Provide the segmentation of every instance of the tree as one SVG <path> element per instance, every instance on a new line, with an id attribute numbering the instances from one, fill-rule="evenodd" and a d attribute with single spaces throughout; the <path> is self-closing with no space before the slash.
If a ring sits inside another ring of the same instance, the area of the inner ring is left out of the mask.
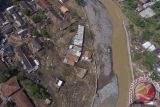
<path id="1" fill-rule="evenodd" d="M 36 83 L 35 83 L 32 81 L 28 79 L 24 80 L 23 79 L 22 83 L 24 86 L 26 90 L 29 95 L 30 96 L 34 98 L 40 99 L 44 99 L 49 97 L 49 95 L 44 88 L 39 85 Z"/>
<path id="2" fill-rule="evenodd" d="M 7 107 L 16 107 L 13 105 L 15 105 L 12 101 L 8 101 L 7 103 Z"/>
<path id="3" fill-rule="evenodd" d="M 154 64 L 156 63 L 156 59 L 157 59 L 155 54 L 149 52 L 145 52 L 144 55 L 144 62 L 143 60 L 144 67 L 145 65 L 148 70 L 153 70 L 154 68 Z"/>

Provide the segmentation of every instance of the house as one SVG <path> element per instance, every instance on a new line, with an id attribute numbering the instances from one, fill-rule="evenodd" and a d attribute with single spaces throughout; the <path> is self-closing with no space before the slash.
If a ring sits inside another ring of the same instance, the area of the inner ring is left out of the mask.
<path id="1" fill-rule="evenodd" d="M 16 23 L 18 27 L 22 27 L 25 23 L 24 20 L 23 20 L 21 15 L 19 14 L 22 14 L 18 11 L 17 10 L 16 6 L 12 6 L 6 9 L 8 12 L 9 13 L 10 13 L 15 21 L 15 23 Z"/>
<path id="2" fill-rule="evenodd" d="M 84 26 L 80 25 L 78 25 L 78 29 L 77 33 L 73 39 L 72 43 L 75 45 L 80 46 L 84 45 L 83 44 L 83 40 L 84 32 Z"/>
<path id="3" fill-rule="evenodd" d="M 143 42 L 142 47 L 150 52 L 152 52 L 156 50 L 156 47 L 148 41 L 144 43 Z"/>
<path id="4" fill-rule="evenodd" d="M 65 58 L 63 62 L 64 64 L 68 64 L 74 66 L 76 62 L 77 63 L 79 59 L 79 57 L 74 55 L 68 54 L 65 56 Z"/>
<path id="5" fill-rule="evenodd" d="M 1 60 L 0 61 L 0 73 L 1 73 L 7 70 L 8 69 L 4 62 Z"/>
<path id="6" fill-rule="evenodd" d="M 147 8 L 139 13 L 141 17 L 145 18 L 149 18 L 155 15 L 156 14 L 152 9 L 148 7 L 149 8 Z"/>
<path id="7" fill-rule="evenodd" d="M 35 53 L 41 50 L 42 48 L 42 47 L 38 39 L 39 38 L 32 38 L 30 44 L 31 49 L 33 53 Z"/>
<path id="8" fill-rule="evenodd" d="M 61 6 L 59 7 L 61 8 L 59 8 L 62 13 L 65 14 L 70 11 L 69 10 L 69 9 L 63 5 Z"/>
<path id="9" fill-rule="evenodd" d="M 35 107 L 33 105 L 27 96 L 24 92 L 22 88 L 21 90 L 17 92 L 13 95 L 11 96 L 11 100 L 15 103 L 16 107 Z"/>
<path id="10" fill-rule="evenodd" d="M 78 29 L 77 33 L 74 38 L 73 37 L 72 43 L 69 47 L 69 48 L 65 57 L 63 63 L 68 64 L 73 66 L 73 64 L 74 66 L 76 62 L 77 63 L 82 53 L 83 40 L 84 32 L 84 26 L 80 25 L 78 25 Z"/>
<path id="11" fill-rule="evenodd" d="M 5 35 L 7 36 L 15 31 L 15 29 L 11 24 L 7 24 L 1 28 L 1 32 Z"/>
<path id="12" fill-rule="evenodd" d="M 22 17 L 18 11 L 17 11 L 12 14 L 12 15 L 14 19 L 16 24 L 17 24 L 18 27 L 21 27 L 25 25 L 25 23 L 23 19 L 22 18 Z"/>
<path id="13" fill-rule="evenodd" d="M 153 45 L 151 45 L 148 49 L 149 52 L 152 52 L 156 50 L 156 47 Z"/>
<path id="14" fill-rule="evenodd" d="M 16 6 L 13 5 L 13 6 L 7 8 L 6 10 L 11 14 L 13 14 L 16 10 Z"/>
<path id="15" fill-rule="evenodd" d="M 25 38 L 25 37 L 29 36 L 28 33 L 28 29 L 22 29 L 16 33 L 18 33 L 18 34 L 21 38 Z"/>
<path id="16" fill-rule="evenodd" d="M 64 83 L 64 81 L 60 79 L 56 78 L 56 83 L 58 88 L 60 88 Z"/>
<path id="17" fill-rule="evenodd" d="M 34 60 L 31 56 L 30 58 L 29 54 L 25 51 L 30 49 L 28 49 L 23 45 L 20 46 L 16 47 L 16 51 L 18 55 L 18 57 L 19 57 L 24 69 L 27 70 L 28 73 L 30 73 L 37 70 L 39 68 L 39 64 L 37 60 Z"/>
<path id="18" fill-rule="evenodd" d="M 15 93 L 20 89 L 20 87 L 17 81 L 16 77 L 13 77 L 9 79 L 9 80 L 2 84 L 1 89 L 2 95 L 5 97 L 9 97 Z"/>
<path id="19" fill-rule="evenodd" d="M 84 60 L 90 62 L 92 61 L 92 55 L 93 53 L 89 51 L 85 51 L 84 55 L 82 56 L 82 60 Z"/>
<path id="20" fill-rule="evenodd" d="M 148 49 L 152 44 L 148 41 L 144 43 L 143 42 L 142 46 L 144 49 Z"/>
<path id="21" fill-rule="evenodd" d="M 12 45 L 7 43 L 6 42 L 3 46 L 2 50 L 3 52 L 3 57 L 9 56 L 13 56 L 14 55 L 14 51 Z"/>

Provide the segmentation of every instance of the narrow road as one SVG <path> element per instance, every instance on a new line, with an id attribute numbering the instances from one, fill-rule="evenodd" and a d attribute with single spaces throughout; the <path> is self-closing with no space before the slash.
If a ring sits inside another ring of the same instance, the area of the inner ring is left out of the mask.
<path id="1" fill-rule="evenodd" d="M 125 30 L 123 26 L 123 20 L 125 20 L 126 19 L 121 10 L 113 1 L 114 0 L 101 0 L 101 1 L 105 6 L 107 8 L 111 18 L 113 29 L 112 45 L 113 51 L 113 69 L 115 73 L 116 73 L 118 77 L 119 89 L 119 96 L 117 104 L 117 107 L 128 107 L 129 89 L 129 88 L 131 81 L 131 73 L 129 64 L 129 60 L 127 46 L 127 42 L 125 34 Z M 108 107 L 107 104 L 103 104 L 103 106 L 101 107 Z"/>

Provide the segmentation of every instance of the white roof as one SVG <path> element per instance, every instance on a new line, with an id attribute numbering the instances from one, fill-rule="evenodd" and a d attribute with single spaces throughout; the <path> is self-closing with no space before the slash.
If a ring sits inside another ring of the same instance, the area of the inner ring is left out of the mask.
<path id="1" fill-rule="evenodd" d="M 146 8 L 146 9 L 142 11 L 139 13 L 142 17 L 147 18 L 154 16 L 156 13 L 150 8 Z"/>
<path id="2" fill-rule="evenodd" d="M 62 87 L 63 82 L 64 81 L 59 80 L 57 85 L 60 87 L 61 85 Z"/>
<path id="3" fill-rule="evenodd" d="M 74 38 L 73 41 L 74 46 L 75 45 L 82 46 L 83 42 L 84 30 L 84 26 L 80 25 L 78 25 L 78 29 L 77 33 Z"/>
<path id="4" fill-rule="evenodd" d="M 144 49 L 148 49 L 152 44 L 148 41 L 144 43 L 143 42 L 142 46 Z"/>
<path id="5" fill-rule="evenodd" d="M 6 10 L 9 11 L 15 7 L 14 5 L 12 6 L 7 8 Z"/>
<path id="6" fill-rule="evenodd" d="M 148 51 L 152 52 L 157 49 L 156 48 L 154 45 L 151 45 L 148 49 Z"/>

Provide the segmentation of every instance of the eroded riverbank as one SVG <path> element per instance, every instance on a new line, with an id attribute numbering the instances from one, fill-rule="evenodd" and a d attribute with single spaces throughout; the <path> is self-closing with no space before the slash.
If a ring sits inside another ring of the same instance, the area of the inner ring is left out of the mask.
<path id="1" fill-rule="evenodd" d="M 87 5 L 85 8 L 90 24 L 91 28 L 95 35 L 95 41 L 94 46 L 96 53 L 97 73 L 98 77 L 98 89 L 97 94 L 93 107 L 116 107 L 114 106 L 121 107 L 128 107 L 128 93 L 131 80 L 131 75 L 129 65 L 128 57 L 127 44 L 124 27 L 123 26 L 123 21 L 125 18 L 119 7 L 111 0 L 102 0 L 100 1 L 104 4 L 103 5 L 97 0 L 85 0 L 87 1 Z M 111 57 L 108 53 L 108 47 L 109 47 L 112 46 L 113 54 L 113 70 L 115 74 L 112 72 L 111 62 L 110 57 Z M 117 83 L 116 76 L 114 75 L 116 74 L 118 78 L 118 85 Z M 119 94 L 118 96 L 118 92 L 119 90 Z M 118 101 L 117 103 L 117 99 L 118 97 Z"/>
<path id="2" fill-rule="evenodd" d="M 103 4 L 104 4 L 108 11 L 111 18 L 111 20 L 113 28 L 112 42 L 113 56 L 113 69 L 115 73 L 116 73 L 118 77 L 119 91 L 119 96 L 117 104 L 117 107 L 128 107 L 128 101 L 129 93 L 128 93 L 131 80 L 131 72 L 129 67 L 129 63 L 127 46 L 127 42 L 125 34 L 125 31 L 123 25 L 123 20 L 127 20 L 125 16 L 123 14 L 121 10 L 118 6 L 118 5 L 113 2 L 113 0 L 101 0 Z M 107 106 L 102 106 L 105 107 Z"/>

